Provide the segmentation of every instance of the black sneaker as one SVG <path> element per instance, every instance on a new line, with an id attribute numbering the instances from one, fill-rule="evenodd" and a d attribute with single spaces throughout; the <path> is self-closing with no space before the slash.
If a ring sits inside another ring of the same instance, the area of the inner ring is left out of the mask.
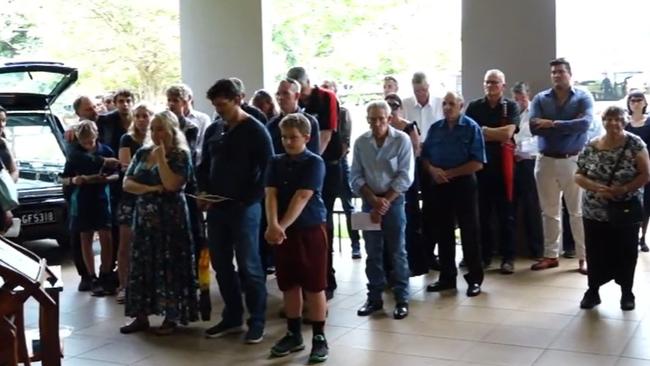
<path id="1" fill-rule="evenodd" d="M 263 339 L 264 334 L 264 330 L 263 326 L 254 325 L 250 326 L 244 337 L 244 339 L 245 343 L 250 344 L 255 344 L 260 343 Z"/>
<path id="2" fill-rule="evenodd" d="M 293 334 L 292 332 L 288 332 L 285 336 L 276 343 L 271 349 L 271 355 L 274 357 L 280 357 L 288 355 L 289 353 L 301 351 L 305 348 L 301 334 Z"/>
<path id="3" fill-rule="evenodd" d="M 102 297 L 105 295 L 105 291 L 102 282 L 99 278 L 95 277 L 92 280 L 92 282 L 91 295 L 95 297 Z"/>
<path id="4" fill-rule="evenodd" d="M 100 274 L 100 278 L 101 285 L 104 290 L 104 295 L 109 296 L 115 295 L 117 292 L 116 282 L 117 278 L 115 272 L 109 272 L 104 274 Z"/>
<path id="5" fill-rule="evenodd" d="M 93 282 L 93 277 L 86 276 L 82 276 L 80 281 L 78 285 L 78 291 L 81 292 L 87 292 L 92 290 Z"/>
<path id="6" fill-rule="evenodd" d="M 223 321 L 214 326 L 206 330 L 205 333 L 206 338 L 217 338 L 229 334 L 237 333 L 242 331 L 242 324 L 229 324 Z"/>
<path id="7" fill-rule="evenodd" d="M 644 252 L 649 252 L 650 250 L 650 249 L 646 243 L 645 241 L 645 237 L 644 237 L 639 240 L 639 246 L 641 251 Z"/>
<path id="8" fill-rule="evenodd" d="M 320 363 L 326 361 L 328 357 L 328 345 L 324 335 L 318 334 L 313 337 L 312 342 L 312 349 L 309 356 L 308 362 L 311 364 L 316 363 Z"/>

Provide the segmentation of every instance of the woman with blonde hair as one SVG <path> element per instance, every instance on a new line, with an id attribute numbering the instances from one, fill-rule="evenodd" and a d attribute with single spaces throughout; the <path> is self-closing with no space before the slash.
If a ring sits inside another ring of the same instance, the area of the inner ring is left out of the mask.
<path id="1" fill-rule="evenodd" d="M 120 198 L 117 217 L 119 225 L 118 274 L 120 286 L 116 299 L 118 303 L 123 303 L 125 299 L 125 290 L 128 276 L 129 260 L 129 256 L 131 248 L 131 241 L 135 196 L 125 191 Z M 135 107 L 133 111 L 134 121 L 130 126 L 127 133 L 122 136 L 120 140 L 120 148 L 118 151 L 118 157 L 125 172 L 137 150 L 150 141 L 149 130 L 149 125 L 154 114 L 153 110 L 145 104 L 142 103 Z"/>
<path id="2" fill-rule="evenodd" d="M 150 127 L 153 145 L 141 148 L 136 153 L 127 170 L 124 182 L 124 191 L 136 195 L 133 222 L 133 236 L 125 304 L 125 314 L 136 319 L 119 330 L 125 334 L 146 330 L 149 326 L 148 314 L 164 315 L 165 319 L 156 332 L 160 335 L 172 334 L 178 323 L 185 324 L 198 319 L 197 283 L 195 272 L 195 256 L 186 201 L 183 193 L 185 185 L 193 182 L 190 154 L 176 116 L 170 110 L 155 114 Z"/>

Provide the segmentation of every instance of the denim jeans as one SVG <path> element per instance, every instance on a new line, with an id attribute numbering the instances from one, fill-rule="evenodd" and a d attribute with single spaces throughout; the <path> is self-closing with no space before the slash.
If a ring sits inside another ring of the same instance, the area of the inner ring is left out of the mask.
<path id="1" fill-rule="evenodd" d="M 239 203 L 229 202 L 223 202 L 208 210 L 208 239 L 212 264 L 216 273 L 216 277 L 225 305 L 222 313 L 223 321 L 229 324 L 241 324 L 244 310 L 242 300 L 242 284 L 245 295 L 246 305 L 250 314 L 249 326 L 264 326 L 267 294 L 265 281 L 266 277 L 262 267 L 259 252 L 259 230 L 261 215 L 261 203 L 256 203 L 246 206 Z M 233 252 L 237 263 L 238 274 L 233 264 Z"/>
<path id="2" fill-rule="evenodd" d="M 409 270 L 405 245 L 405 229 L 406 223 L 404 194 L 393 201 L 388 211 L 381 219 L 381 231 L 362 231 L 367 255 L 366 264 L 366 273 L 368 280 L 368 300 L 374 302 L 381 302 L 381 295 L 386 285 L 386 277 L 383 262 L 385 248 L 389 252 L 393 267 L 393 289 L 396 302 L 407 302 L 409 297 Z M 368 212 L 372 209 L 369 204 L 364 201 L 363 206 L 363 212 Z"/>

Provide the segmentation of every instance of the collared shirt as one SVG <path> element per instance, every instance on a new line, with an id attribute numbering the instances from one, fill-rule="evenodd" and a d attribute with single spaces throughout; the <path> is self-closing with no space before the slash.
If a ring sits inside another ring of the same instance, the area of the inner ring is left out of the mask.
<path id="1" fill-rule="evenodd" d="M 421 155 L 421 159 L 425 159 L 432 165 L 444 169 L 448 169 L 455 168 L 471 161 L 477 161 L 482 163 L 486 163 L 485 144 L 482 131 L 478 124 L 473 120 L 465 115 L 461 115 L 458 122 L 450 129 L 446 120 L 442 119 L 431 126 L 423 144 Z"/>
<path id="2" fill-rule="evenodd" d="M 530 130 L 529 121 L 529 115 L 530 113 L 528 107 L 525 110 L 521 112 L 520 117 L 519 132 L 515 135 L 516 147 L 515 155 L 522 159 L 534 159 L 538 152 L 538 147 L 537 136 L 533 136 Z"/>
<path id="3" fill-rule="evenodd" d="M 443 118 L 442 105 L 442 99 L 430 95 L 428 103 L 423 106 L 418 103 L 415 97 L 409 97 L 404 99 L 403 102 L 404 118 L 412 122 L 415 121 L 422 132 L 419 136 L 422 142 L 426 136 L 429 129 L 435 122 Z"/>
<path id="4" fill-rule="evenodd" d="M 376 142 L 371 130 L 358 137 L 354 144 L 353 158 L 350 176 L 350 182 L 353 190 L 358 194 L 366 183 L 375 194 L 383 194 L 392 189 L 397 192 L 402 193 L 408 190 L 414 179 L 414 159 L 411 141 L 408 135 L 389 126 L 388 135 L 380 148 Z"/>
<path id="5" fill-rule="evenodd" d="M 280 121 L 287 115 L 282 113 L 270 120 L 266 125 L 266 127 L 271 137 L 275 154 L 282 154 L 286 152 L 282 144 L 281 137 L 281 130 L 279 126 Z M 299 109 L 293 113 L 299 113 L 305 116 L 309 120 L 311 128 L 310 140 L 306 144 L 308 150 L 312 151 L 316 154 L 320 154 L 320 136 L 318 123 L 316 119 L 312 116 Z"/>
<path id="6" fill-rule="evenodd" d="M 224 196 L 248 205 L 260 201 L 264 194 L 264 181 L 265 171 L 273 154 L 271 139 L 265 127 L 256 119 L 249 117 L 230 130 L 224 122 L 214 122 L 206 133 L 203 149 L 203 158 L 196 171 L 196 175 L 200 190 L 212 194 Z"/>
<path id="7" fill-rule="evenodd" d="M 282 218 L 285 214 L 293 197 L 297 190 L 312 190 L 313 194 L 297 218 L 291 226 L 300 228 L 322 224 L 326 221 L 326 209 L 321 195 L 325 172 L 325 164 L 320 156 L 308 150 L 296 156 L 292 156 L 284 153 L 274 156 L 269 162 L 269 166 L 267 170 L 266 187 L 275 187 L 277 191 L 278 219 Z"/>
<path id="8" fill-rule="evenodd" d="M 194 125 L 198 128 L 198 134 L 196 144 L 196 163 L 199 164 L 201 157 L 202 147 L 206 130 L 211 121 L 210 117 L 206 114 L 202 112 L 198 111 L 194 109 L 190 109 L 188 114 L 185 117 L 186 120 Z"/>
<path id="9" fill-rule="evenodd" d="M 517 131 L 519 125 L 520 117 L 519 109 L 515 101 L 501 97 L 494 107 L 491 106 L 486 96 L 469 103 L 465 112 L 465 115 L 475 121 L 480 127 L 497 128 L 503 126 L 503 117 L 505 113 L 506 125 L 515 125 Z M 501 169 L 502 153 L 501 142 L 495 141 L 485 141 L 485 147 L 487 163 L 484 169 L 496 168 Z M 506 110 L 504 114 L 504 106 Z"/>
<path id="10" fill-rule="evenodd" d="M 533 99 L 530 105 L 531 134 L 538 136 L 539 151 L 543 154 L 574 154 L 580 152 L 584 147 L 587 141 L 587 132 L 593 121 L 593 98 L 589 92 L 571 87 L 568 98 L 563 105 L 559 105 L 555 91 L 550 89 L 538 93 Z M 538 128 L 533 121 L 538 118 L 554 120 L 556 125 L 551 128 Z"/>

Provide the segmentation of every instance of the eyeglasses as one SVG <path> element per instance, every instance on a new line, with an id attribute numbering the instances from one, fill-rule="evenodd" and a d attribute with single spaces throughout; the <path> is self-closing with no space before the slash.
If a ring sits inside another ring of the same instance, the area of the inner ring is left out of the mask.
<path id="1" fill-rule="evenodd" d="M 646 100 L 642 98 L 634 98 L 629 100 L 630 103 L 638 103 L 643 102 Z"/>
<path id="2" fill-rule="evenodd" d="M 399 103 L 395 102 L 389 102 L 388 104 L 391 109 L 391 110 L 395 110 L 400 108 L 402 106 Z"/>
<path id="3" fill-rule="evenodd" d="M 486 80 L 483 82 L 487 85 L 496 85 L 501 83 L 500 81 L 494 80 Z"/>

